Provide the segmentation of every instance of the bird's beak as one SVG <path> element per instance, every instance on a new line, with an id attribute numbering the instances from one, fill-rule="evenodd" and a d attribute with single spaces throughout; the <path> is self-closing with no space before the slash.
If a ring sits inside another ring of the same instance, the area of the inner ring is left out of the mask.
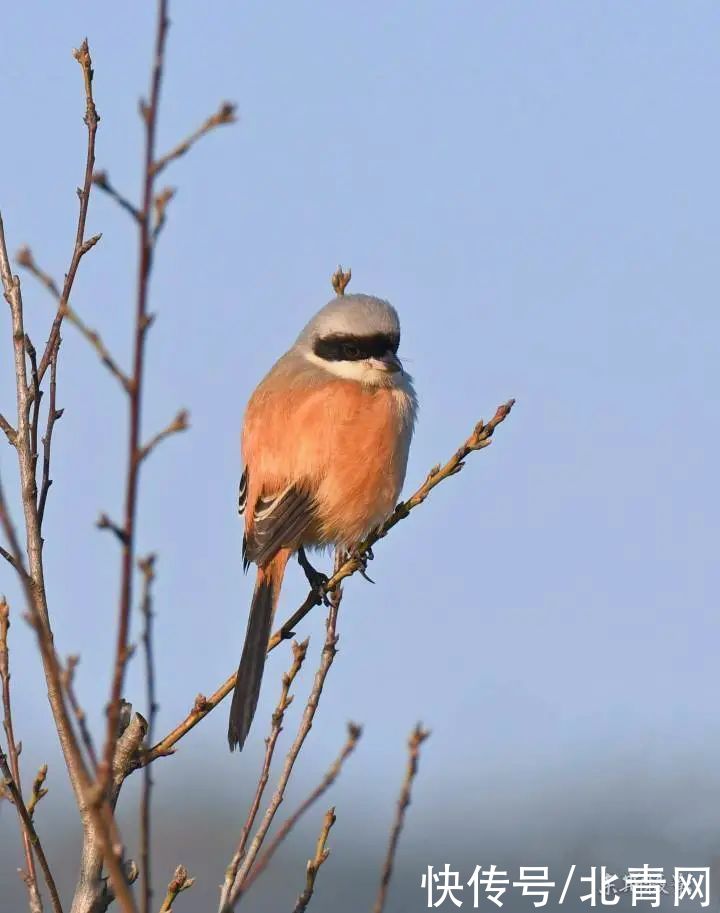
<path id="1" fill-rule="evenodd" d="M 403 368 L 401 361 L 392 351 L 388 350 L 381 358 L 375 360 L 379 368 L 389 373 L 394 373 L 401 372 Z"/>

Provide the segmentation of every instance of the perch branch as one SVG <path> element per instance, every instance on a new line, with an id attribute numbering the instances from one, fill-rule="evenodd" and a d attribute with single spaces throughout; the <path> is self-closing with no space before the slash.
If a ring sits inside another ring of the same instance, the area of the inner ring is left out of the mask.
<path id="1" fill-rule="evenodd" d="M 423 503 L 433 489 L 443 481 L 459 472 L 469 454 L 488 446 L 497 426 L 507 418 L 514 404 L 514 399 L 498 407 L 492 419 L 487 423 L 479 422 L 470 436 L 445 465 L 432 468 L 425 481 L 410 498 L 398 504 L 393 513 L 383 525 L 360 545 L 359 553 L 370 548 L 416 508 Z M 143 763 L 148 763 L 160 757 L 171 754 L 175 745 L 226 697 L 234 688 L 236 674 L 232 673 L 209 697 L 199 696 L 189 714 L 148 753 Z M 293 628 L 318 604 L 319 598 L 315 591 L 311 591 L 301 606 L 269 640 L 268 652 L 276 647 L 280 642 L 293 636 Z M 362 568 L 357 558 L 349 558 L 331 577 L 326 587 L 327 593 L 340 582 Z"/>

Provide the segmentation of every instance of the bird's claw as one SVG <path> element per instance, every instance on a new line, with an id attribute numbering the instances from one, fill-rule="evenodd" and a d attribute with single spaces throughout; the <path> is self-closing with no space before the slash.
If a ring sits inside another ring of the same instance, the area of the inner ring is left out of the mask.
<path id="1" fill-rule="evenodd" d="M 363 552 L 356 550 L 350 551 L 348 557 L 358 563 L 357 571 L 365 580 L 373 584 L 376 582 L 367 574 L 367 563 L 375 557 L 370 547 Z"/>
<path id="2" fill-rule="evenodd" d="M 322 603 L 329 607 L 329 602 L 326 590 L 329 579 L 327 575 L 314 568 L 307 558 L 302 547 L 298 551 L 298 560 L 306 576 L 307 581 L 316 596 L 318 605 Z"/>

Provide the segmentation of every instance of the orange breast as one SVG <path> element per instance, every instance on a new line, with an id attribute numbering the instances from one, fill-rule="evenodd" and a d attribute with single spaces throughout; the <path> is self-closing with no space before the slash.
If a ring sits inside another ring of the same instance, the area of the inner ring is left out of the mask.
<path id="1" fill-rule="evenodd" d="M 248 505 L 253 505 L 259 495 L 281 491 L 290 484 L 301 484 L 314 496 L 319 509 L 317 522 L 304 540 L 305 544 L 354 544 L 389 515 L 397 501 L 404 479 L 413 420 L 413 401 L 406 392 L 391 388 L 364 387 L 353 381 L 332 378 L 309 389 L 294 391 L 258 388 L 248 407 L 243 433 L 243 456 L 249 471 Z M 251 522 L 252 510 L 247 510 L 246 523 Z"/>

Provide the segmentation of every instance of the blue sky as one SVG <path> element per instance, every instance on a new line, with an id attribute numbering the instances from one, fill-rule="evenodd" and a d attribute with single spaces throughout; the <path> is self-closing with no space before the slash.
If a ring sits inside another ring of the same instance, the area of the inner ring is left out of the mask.
<path id="1" fill-rule="evenodd" d="M 340 653 L 302 764 L 309 781 L 337 749 L 347 717 L 367 724 L 350 791 L 374 789 L 367 827 L 383 830 L 404 760 L 404 737 L 418 718 L 432 729 L 418 786 L 417 823 L 434 821 L 440 848 L 464 807 L 482 814 L 490 797 L 571 781 L 680 777 L 687 793 L 711 775 L 720 743 L 717 709 L 718 565 L 717 252 L 720 239 L 717 4 L 706 2 L 415 2 L 174 6 L 158 145 L 163 151 L 195 127 L 225 98 L 238 102 L 239 124 L 217 131 L 165 174 L 177 188 L 153 275 L 145 435 L 164 425 L 181 406 L 190 409 L 192 430 L 158 449 L 143 476 L 140 549 L 158 551 L 157 616 L 161 731 L 177 722 L 199 691 L 210 692 L 238 663 L 252 581 L 242 576 L 237 496 L 241 412 L 253 386 L 330 294 L 329 277 L 338 262 L 353 267 L 352 289 L 389 297 L 402 315 L 404 356 L 419 393 L 422 409 L 409 464 L 407 493 L 505 399 L 517 397 L 516 409 L 486 449 L 375 550 L 374 587 L 352 579 L 340 619 Z M 81 78 L 70 52 L 88 34 L 96 73 L 97 163 L 128 196 L 139 188 L 141 128 L 136 105 L 147 84 L 151 25 L 147 4 L 26 3 L 5 9 L 0 74 L 5 91 L 0 200 L 11 250 L 29 242 L 41 264 L 60 278 L 70 259 L 85 140 Z M 117 386 L 75 331 L 65 329 L 58 397 L 66 412 L 56 431 L 46 550 L 51 609 L 60 651 L 82 653 L 78 686 L 96 725 L 105 702 L 119 563 L 115 541 L 93 528 L 100 509 L 119 516 L 126 416 Z M 104 238 L 82 263 L 72 304 L 127 364 L 136 249 L 132 225 L 110 200 L 94 196 L 87 227 Z M 224 792 L 249 792 L 267 716 L 289 657 L 277 650 L 270 660 L 252 746 L 239 758 L 226 753 L 226 707 L 214 712 L 171 762 L 180 778 L 205 765 Z M 63 803 L 58 758 L 31 636 L 17 616 L 12 632 L 14 701 L 28 767 L 50 757 L 58 786 L 47 802 Z M 52 303 L 26 279 L 26 311 L 35 343 L 44 341 Z M 1 319 L 0 410 L 12 411 L 9 320 Z M 290 614 L 305 594 L 298 570 L 284 589 L 280 614 Z M 319 652 L 323 625 L 319 615 L 299 629 Z M 131 669 L 127 697 L 143 708 L 139 663 Z M 9 569 L 0 569 L 0 583 L 19 614 L 19 597 Z M 2 477 L 12 479 L 13 453 L 0 449 Z"/>

